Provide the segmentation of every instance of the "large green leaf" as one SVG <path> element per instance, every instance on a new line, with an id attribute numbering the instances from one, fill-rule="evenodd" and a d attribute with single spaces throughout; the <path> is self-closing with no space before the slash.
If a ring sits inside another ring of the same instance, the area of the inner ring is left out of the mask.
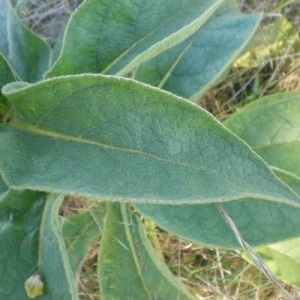
<path id="1" fill-rule="evenodd" d="M 197 205 L 167 205 L 134 204 L 139 212 L 155 221 L 156 224 L 168 231 L 187 240 L 200 244 L 204 244 L 210 246 L 226 248 L 240 248 L 240 246 L 215 205 L 211 204 Z M 222 204 L 223 207 L 235 223 L 245 240 L 252 246 L 259 246 L 286 240 L 300 235 L 300 227 L 299 210 L 289 206 L 276 203 L 264 202 L 251 198 L 240 201 L 234 201 Z M 296 187 L 300 181 L 293 175 L 276 169 L 276 175 L 297 191 Z"/>
<path id="2" fill-rule="evenodd" d="M 219 123 L 209 114 L 194 104 L 157 89 L 127 79 L 98 75 L 82 75 L 56 78 L 33 85 L 19 83 L 6 85 L 2 91 L 12 104 L 15 114 L 10 123 L 0 126 L 0 169 L 6 182 L 13 188 L 26 188 L 67 193 L 108 200 L 177 204 L 207 203 L 237 200 L 252 197 L 266 201 L 266 205 L 272 202 L 287 203 L 299 207 L 299 197 L 275 177 L 265 163 L 245 144 Z"/>
<path id="3" fill-rule="evenodd" d="M 72 269 L 75 276 L 79 276 L 82 264 L 87 254 L 92 242 L 101 235 L 103 226 L 103 219 L 105 215 L 106 211 L 106 206 L 104 202 L 101 202 L 96 205 L 91 206 L 88 210 L 83 213 L 78 214 L 69 216 L 63 219 L 63 226 L 62 228 L 66 246 Z"/>
<path id="4" fill-rule="evenodd" d="M 27 279 L 37 271 L 41 273 L 42 280 L 44 283 L 44 295 L 41 299 L 76 299 L 75 292 L 72 288 L 74 284 L 67 269 L 68 263 L 67 256 L 64 252 L 57 211 L 62 199 L 55 200 L 52 196 L 47 201 L 44 194 L 30 191 L 9 191 L 0 201 L 0 242 L 1 246 L 0 257 L 0 271 L 1 275 L 0 294 L 0 299 L 27 299 L 24 284 Z"/>
<path id="5" fill-rule="evenodd" d="M 244 139 L 270 163 L 286 170 L 290 170 L 291 173 L 275 168 L 276 175 L 299 194 L 299 178 L 296 174 L 300 173 L 299 164 L 300 110 L 300 98 L 298 93 L 286 93 L 264 98 L 248 106 L 225 122 L 227 126 Z M 232 233 L 219 214 L 218 210 L 212 205 L 175 206 L 169 207 L 140 204 L 136 206 L 139 211 L 152 219 L 160 226 L 182 237 L 199 243 L 222 247 L 234 247 L 238 246 Z M 224 208 L 233 220 L 247 242 L 254 246 L 265 245 L 298 237 L 300 233 L 300 226 L 299 211 L 287 206 L 267 203 L 251 199 L 245 199 L 241 202 L 235 202 L 224 204 Z"/>
<path id="6" fill-rule="evenodd" d="M 261 14 L 241 14 L 237 8 L 235 1 L 227 0 L 201 28 L 192 36 L 177 46 L 168 50 L 139 66 L 135 74 L 136 79 L 164 89 L 183 97 L 187 98 L 191 98 L 196 101 L 205 90 L 215 84 L 230 66 L 234 62 L 251 38 L 257 27 L 261 18 Z"/>
<path id="7" fill-rule="evenodd" d="M 101 290 L 101 295 L 103 300 L 118 299 L 134 299 L 138 300 L 153 299 L 194 299 L 175 278 L 156 254 L 147 237 L 144 227 L 137 217 L 131 214 L 126 208 L 125 204 L 114 203 L 108 205 L 108 209 L 105 221 L 105 227 L 101 243 L 99 258 L 99 274 Z"/>
<path id="8" fill-rule="evenodd" d="M 163 51 L 179 43 L 197 30 L 221 4 L 224 0 L 209 0 L 205 1 L 195 0 L 174 0 L 170 1 L 150 0 L 146 1 L 142 0 L 127 1 L 119 0 L 86 0 L 72 16 L 66 30 L 63 47 L 61 55 L 51 70 L 47 73 L 47 77 L 52 77 L 71 74 L 92 73 L 102 73 L 123 75 L 133 70 L 136 66 Z"/>
<path id="9" fill-rule="evenodd" d="M 290 172 L 300 177 L 300 93 L 289 92 L 267 96 L 248 105 L 225 122 L 226 126 L 244 140 L 270 165 Z"/>
<path id="10" fill-rule="evenodd" d="M 31 82 L 35 82 L 42 79 L 43 75 L 50 67 L 50 47 L 41 39 L 22 24 L 9 2 L 9 0 L 0 0 L 0 51 L 9 62 L 16 72 L 20 80 Z"/>

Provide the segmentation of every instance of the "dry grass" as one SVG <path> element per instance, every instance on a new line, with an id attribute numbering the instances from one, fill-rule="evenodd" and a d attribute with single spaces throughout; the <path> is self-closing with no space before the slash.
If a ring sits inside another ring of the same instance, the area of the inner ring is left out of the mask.
<path id="1" fill-rule="evenodd" d="M 219 249 L 212 249 L 192 244 L 177 238 L 155 226 L 155 232 L 165 260 L 172 272 L 177 275 L 180 279 L 194 295 L 198 299 L 266 299 L 270 300 L 283 299 L 281 293 L 269 282 L 264 277 L 256 268 L 245 261 L 236 252 Z M 221 120 L 225 119 L 246 103 L 253 101 L 261 96 L 275 91 L 300 90 L 300 51 L 294 52 L 293 45 L 289 46 L 286 51 L 277 56 L 271 53 L 259 68 L 240 68 L 232 69 L 225 82 L 207 92 L 201 99 L 199 104 Z M 15 2 L 18 11 L 24 22 L 52 45 L 59 32 L 60 28 L 65 24 L 73 10 L 78 6 L 81 0 L 26 0 Z M 284 14 L 293 25 L 296 31 L 300 32 L 300 4 L 295 1 L 277 1 L 240 0 L 240 7 L 244 12 L 263 11 L 272 16 L 265 18 L 263 24 L 264 28 L 270 26 L 277 14 Z M 80 298 L 92 300 L 99 299 L 97 295 L 98 287 L 96 274 L 97 254 L 100 241 L 96 241 L 92 246 L 82 270 L 81 280 L 79 284 Z M 300 299 L 300 295 L 297 290 L 287 286 L 287 288 L 296 299 Z M 78 209 L 76 201 L 66 203 L 65 207 Z M 65 210 L 63 214 L 68 214 L 70 210 Z"/>
<path id="2" fill-rule="evenodd" d="M 177 275 L 195 297 L 196 299 L 235 300 L 254 299 L 258 300 L 262 299 L 275 300 L 284 299 L 281 292 L 269 282 L 257 268 L 244 260 L 234 250 L 229 250 L 209 248 L 197 245 L 181 240 L 167 232 L 163 232 L 160 228 L 157 228 L 157 234 L 166 262 L 173 273 Z M 285 287 L 294 297 L 294 299 L 300 299 L 300 295 L 299 291 L 286 285 Z"/>
<path id="3" fill-rule="evenodd" d="M 263 11 L 265 14 L 259 30 L 271 28 L 278 17 L 284 15 L 293 27 L 295 33 L 286 43 L 286 47 L 282 53 L 276 53 L 276 50 L 272 49 L 266 55 L 264 60 L 260 62 L 259 66 L 239 68 L 232 68 L 226 80 L 218 86 L 211 89 L 200 99 L 199 104 L 213 114 L 222 121 L 237 110 L 246 104 L 262 96 L 276 92 L 291 91 L 300 91 L 300 43 L 299 39 L 300 27 L 300 1 L 271 1 L 239 0 L 240 9 L 246 13 L 250 13 Z M 266 37 L 262 35 L 260 38 L 262 44 L 267 46 Z"/>

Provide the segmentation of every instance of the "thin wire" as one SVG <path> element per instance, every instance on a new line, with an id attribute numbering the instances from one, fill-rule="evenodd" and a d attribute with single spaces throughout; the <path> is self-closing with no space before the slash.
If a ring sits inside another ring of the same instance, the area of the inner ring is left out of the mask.
<path id="1" fill-rule="evenodd" d="M 253 261 L 262 273 L 271 281 L 279 287 L 282 292 L 287 298 L 289 300 L 294 300 L 293 298 L 288 292 L 281 284 L 277 278 L 266 268 L 265 264 L 261 258 L 258 254 L 243 238 L 233 221 L 222 207 L 220 203 L 215 203 L 215 204 L 218 209 L 235 236 L 240 245 L 247 251 L 252 258 Z"/>

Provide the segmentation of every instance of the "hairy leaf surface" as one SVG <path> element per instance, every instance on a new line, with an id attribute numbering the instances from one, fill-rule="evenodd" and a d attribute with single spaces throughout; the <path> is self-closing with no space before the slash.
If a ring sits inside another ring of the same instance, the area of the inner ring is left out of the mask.
<path id="1" fill-rule="evenodd" d="M 26 280 L 38 271 L 44 284 L 44 294 L 42 299 L 77 299 L 71 272 L 68 269 L 68 262 L 67 255 L 65 251 L 60 230 L 60 224 L 58 218 L 58 209 L 62 199 L 57 199 L 50 197 L 46 200 L 45 194 L 29 191 L 9 191 L 0 200 L 0 242 L 1 246 L 0 257 L 0 270 L 1 274 L 0 295 L 0 299 L 27 299 L 24 284 Z"/>
<path id="2" fill-rule="evenodd" d="M 258 253 L 262 258 L 270 271 L 273 273 L 284 282 L 295 286 L 300 287 L 300 277 L 299 273 L 300 261 L 300 239 L 298 234 L 296 238 L 289 239 L 278 243 L 270 244 L 264 247 L 260 247 L 256 249 Z M 294 176 L 285 172 L 277 170 L 276 174 L 290 186 L 293 187 L 294 191 L 300 194 L 300 178 Z M 252 262 L 247 253 L 242 252 L 243 257 Z M 287 223 L 290 222 L 290 216 L 288 216 L 283 220 Z M 296 225 L 293 229 L 297 229 Z"/>
<path id="3" fill-rule="evenodd" d="M 146 1 L 142 0 L 127 1 L 119 0 L 107 0 L 99 2 L 98 0 L 86 0 L 71 17 L 70 21 L 66 29 L 62 53 L 53 67 L 47 74 L 47 78 L 64 75 L 87 73 L 102 73 L 123 75 L 131 71 L 138 65 L 165 50 L 179 43 L 197 30 L 212 14 L 221 4 L 224 0 L 209 0 L 205 1 L 193 0 L 175 0 L 171 1 L 150 0 Z"/>
<path id="4" fill-rule="evenodd" d="M 214 204 L 194 205 L 166 205 L 134 204 L 139 212 L 150 218 L 161 227 L 170 232 L 184 239 L 200 244 L 204 244 L 210 246 L 224 248 L 241 248 L 230 229 Z M 286 240 L 300 235 L 300 227 L 299 210 L 287 205 L 263 201 L 253 198 L 248 198 L 241 201 L 234 201 L 222 204 L 223 207 L 235 223 L 245 240 L 252 246 L 259 246 Z M 299 179 L 292 175 L 277 169 L 275 171 L 277 176 L 294 189 L 299 184 Z"/>
<path id="5" fill-rule="evenodd" d="M 99 75 L 61 77 L 32 85 L 22 83 L 8 84 L 2 91 L 14 107 L 15 114 L 11 123 L 2 125 L 0 129 L 0 152 L 1 156 L 0 167 L 3 177 L 11 187 L 18 189 L 30 188 L 40 190 L 60 192 L 110 200 L 175 204 L 207 203 L 228 201 L 253 197 L 260 199 L 299 206 L 299 197 L 277 179 L 265 163 L 242 141 L 235 136 L 219 123 L 209 114 L 194 104 L 157 89 L 130 80 Z M 8 149 L 19 149 L 14 152 Z"/>
<path id="6" fill-rule="evenodd" d="M 156 254 L 148 239 L 143 225 L 136 216 L 130 213 L 125 204 L 114 203 L 108 205 L 108 209 L 105 221 L 105 227 L 101 243 L 99 258 L 99 274 L 101 290 L 101 295 L 103 300 L 116 299 L 134 299 L 138 300 L 153 299 L 194 299 L 183 286 L 177 278 L 175 278 Z"/>
<path id="7" fill-rule="evenodd" d="M 40 80 L 43 78 L 43 74 L 50 68 L 50 49 L 49 45 L 23 25 L 15 12 L 11 6 L 9 0 L 2 0 L 0 3 L 0 51 L 8 61 L 14 69 L 19 79 L 30 82 L 35 82 Z"/>
<path id="8" fill-rule="evenodd" d="M 18 192 L 14 191 L 8 191 L 0 198 L 0 242 L 1 246 L 0 257 L 1 285 L 0 283 L 0 298 L 5 299 L 26 299 L 26 293 L 24 287 L 25 281 L 38 270 L 38 252 L 39 230 L 40 223 L 45 201 L 44 194 L 27 191 Z"/>
<path id="9" fill-rule="evenodd" d="M 300 161 L 299 157 L 300 149 L 300 93 L 289 92 L 267 96 L 254 102 L 226 121 L 226 125 L 232 130 L 247 141 L 253 148 L 258 153 L 270 164 L 276 167 L 275 171 L 276 175 L 289 185 L 296 193 L 300 194 Z M 285 282 L 300 287 L 299 267 L 300 259 L 300 242 L 298 230 L 299 224 L 294 224 L 289 231 L 295 234 L 292 235 L 286 234 L 284 241 L 279 242 L 256 249 L 259 254 L 264 260 L 268 268 L 278 277 Z M 298 210 L 281 217 L 283 218 L 278 223 L 293 223 L 299 216 Z M 278 224 L 281 232 L 283 227 Z"/>
<path id="10" fill-rule="evenodd" d="M 299 193 L 299 151 L 298 147 L 300 134 L 299 114 L 300 100 L 298 93 L 286 93 L 273 96 L 269 96 L 245 107 L 245 108 L 225 122 L 227 126 L 244 139 L 270 163 L 284 170 L 275 167 L 274 171 L 278 177 L 291 187 L 294 191 Z M 270 244 L 298 237 L 300 232 L 299 210 L 289 206 L 263 202 L 253 198 L 249 198 L 242 201 L 235 201 L 222 205 L 233 220 L 247 242 L 254 246 Z M 163 228 L 177 235 L 195 242 L 220 247 L 237 247 L 238 245 L 230 230 L 214 205 L 174 206 L 170 207 L 139 204 L 135 206 L 139 211 L 152 219 Z"/>
<path id="11" fill-rule="evenodd" d="M 77 293 L 75 281 L 68 256 L 63 238 L 61 224 L 58 213 L 63 200 L 63 196 L 52 195 L 47 198 L 43 214 L 39 239 L 39 244 L 38 253 L 39 257 L 38 264 L 41 275 L 45 285 L 45 290 L 43 300 L 64 299 L 69 300 L 75 300 L 79 299 Z"/>
<path id="12" fill-rule="evenodd" d="M 139 66 L 135 74 L 136 79 L 164 89 L 183 97 L 190 98 L 195 101 L 199 99 L 200 94 L 217 82 L 221 78 L 248 43 L 256 29 L 261 19 L 261 14 L 252 14 L 246 15 L 239 12 L 234 1 L 229 0 L 225 2 L 203 26 L 193 35 L 175 47 L 168 50 Z"/>
<path id="13" fill-rule="evenodd" d="M 255 152 L 256 152 L 270 165 L 287 171 L 300 177 L 300 112 L 300 93 L 289 92 L 267 96 L 248 105 L 225 122 L 226 126 L 249 144 Z"/>

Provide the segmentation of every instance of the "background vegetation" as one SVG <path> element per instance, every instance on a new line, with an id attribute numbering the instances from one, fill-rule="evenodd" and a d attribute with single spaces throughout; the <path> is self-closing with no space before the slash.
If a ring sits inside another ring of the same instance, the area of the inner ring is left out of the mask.
<path id="1" fill-rule="evenodd" d="M 200 99 L 198 103 L 222 121 L 248 103 L 254 101 L 262 96 L 281 91 L 300 91 L 300 3 L 296 1 L 280 1 L 239 0 L 240 9 L 245 12 L 264 11 L 265 15 L 260 28 L 248 51 L 237 61 L 224 82 L 218 86 L 211 89 Z M 212 249 L 189 243 L 163 231 L 150 221 L 144 220 L 150 237 L 155 235 L 159 243 L 154 246 L 167 263 L 169 267 L 198 299 L 281 299 L 281 292 L 269 282 L 260 271 L 243 259 L 234 251 L 218 249 Z M 52 45 L 66 23 L 69 17 L 82 0 L 21 0 L 13 2 L 22 21 Z M 81 299 L 99 299 L 95 295 L 97 291 L 96 269 L 98 248 L 101 241 L 95 240 L 84 263 L 79 281 Z M 68 215 L 83 212 L 86 208 L 85 199 L 67 198 L 61 208 L 61 219 Z M 300 291 L 290 286 L 285 286 L 296 299 L 300 299 Z"/>

